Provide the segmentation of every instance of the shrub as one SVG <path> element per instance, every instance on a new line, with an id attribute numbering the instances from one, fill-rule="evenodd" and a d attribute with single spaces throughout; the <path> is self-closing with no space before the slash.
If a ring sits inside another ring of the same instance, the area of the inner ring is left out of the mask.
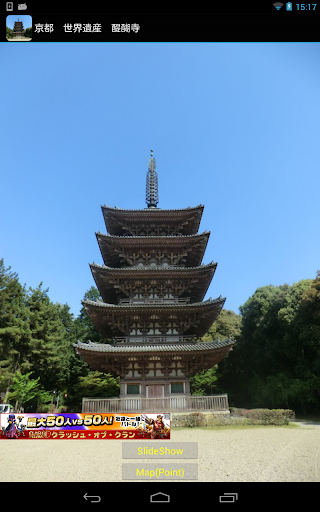
<path id="1" fill-rule="evenodd" d="M 251 410 L 240 408 L 236 408 L 232 407 L 234 408 L 230 408 L 230 412 L 231 418 L 233 423 L 238 422 L 233 420 L 240 420 L 239 423 L 258 425 L 286 425 L 295 418 L 295 414 L 293 410 L 287 409 L 251 409 Z"/>

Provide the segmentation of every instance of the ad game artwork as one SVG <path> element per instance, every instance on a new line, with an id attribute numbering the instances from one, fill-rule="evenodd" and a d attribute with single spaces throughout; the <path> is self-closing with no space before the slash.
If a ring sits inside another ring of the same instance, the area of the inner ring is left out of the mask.
<path id="1" fill-rule="evenodd" d="M 0 414 L 0 439 L 98 439 L 170 439 L 171 422 L 169 413 L 153 414 L 141 414 L 137 413 L 115 414 L 96 413 L 92 414 L 82 413 L 40 413 Z"/>

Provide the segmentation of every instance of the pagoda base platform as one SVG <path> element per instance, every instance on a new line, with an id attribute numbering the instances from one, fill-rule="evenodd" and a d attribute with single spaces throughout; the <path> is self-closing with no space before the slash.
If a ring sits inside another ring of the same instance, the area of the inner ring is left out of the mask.
<path id="1" fill-rule="evenodd" d="M 227 394 L 218 394 L 220 395 L 202 396 L 189 396 L 185 395 L 156 398 L 129 397 L 119 398 L 83 398 L 82 403 L 82 413 L 118 413 L 131 412 L 158 413 L 173 412 L 175 413 L 187 411 L 196 413 L 197 412 L 224 412 L 229 415 L 228 397 Z"/>
<path id="2" fill-rule="evenodd" d="M 12 42 L 25 42 L 33 40 L 31 39 L 33 38 L 21 37 L 15 37 L 13 38 L 7 38 L 7 41 Z"/>

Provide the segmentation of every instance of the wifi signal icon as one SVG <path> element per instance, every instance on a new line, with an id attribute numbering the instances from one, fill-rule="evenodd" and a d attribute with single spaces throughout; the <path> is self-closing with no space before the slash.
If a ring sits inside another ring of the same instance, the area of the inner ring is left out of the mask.
<path id="1" fill-rule="evenodd" d="M 284 4 L 280 2 L 277 2 L 272 5 L 279 11 Z"/>

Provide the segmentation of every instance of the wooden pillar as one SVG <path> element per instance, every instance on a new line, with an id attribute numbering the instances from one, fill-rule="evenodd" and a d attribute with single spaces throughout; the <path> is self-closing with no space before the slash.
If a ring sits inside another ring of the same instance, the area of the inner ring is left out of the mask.
<path id="1" fill-rule="evenodd" d="M 120 380 L 120 398 L 124 397 L 125 395 L 125 382 L 122 380 Z"/>
<path id="2" fill-rule="evenodd" d="M 164 397 L 168 397 L 170 393 L 170 383 L 168 381 L 164 381 Z"/>
<path id="3" fill-rule="evenodd" d="M 185 392 L 186 394 L 190 394 L 190 382 L 188 378 L 186 381 L 185 379 Z"/>

